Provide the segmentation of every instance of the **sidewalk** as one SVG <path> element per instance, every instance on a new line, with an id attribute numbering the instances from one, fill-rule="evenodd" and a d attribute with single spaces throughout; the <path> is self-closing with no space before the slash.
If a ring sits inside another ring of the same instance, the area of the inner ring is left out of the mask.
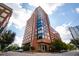
<path id="1" fill-rule="evenodd" d="M 3 54 L 0 50 L 0 56 Z"/>

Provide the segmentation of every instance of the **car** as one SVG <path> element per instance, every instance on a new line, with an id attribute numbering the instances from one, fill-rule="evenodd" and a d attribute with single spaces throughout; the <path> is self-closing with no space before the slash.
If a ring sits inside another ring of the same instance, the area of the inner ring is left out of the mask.
<path id="1" fill-rule="evenodd" d="M 18 49 L 20 50 L 15 50 L 18 52 L 23 52 L 23 49 Z"/>
<path id="2" fill-rule="evenodd" d="M 62 50 L 60 51 L 58 52 L 60 53 L 67 52 L 67 50 Z"/>

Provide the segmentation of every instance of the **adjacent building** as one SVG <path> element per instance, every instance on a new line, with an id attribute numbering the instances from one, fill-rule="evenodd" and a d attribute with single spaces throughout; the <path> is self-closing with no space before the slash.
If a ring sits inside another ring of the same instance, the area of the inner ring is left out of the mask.
<path id="1" fill-rule="evenodd" d="M 60 39 L 60 37 L 59 33 L 54 30 L 50 25 L 48 16 L 43 9 L 42 9 L 40 6 L 36 8 L 33 13 L 29 20 L 28 20 L 26 25 L 25 30 L 23 41 L 23 45 L 33 47 L 34 49 L 34 51 L 49 51 L 50 49 L 50 44 L 53 40 L 58 39 Z"/>
<path id="2" fill-rule="evenodd" d="M 79 26 L 75 26 L 73 27 L 69 27 L 69 30 L 71 34 L 73 39 L 75 39 L 79 38 Z"/>
<path id="3" fill-rule="evenodd" d="M 12 14 L 12 9 L 6 5 L 2 3 L 0 3 L 0 34 L 3 32 L 7 25 Z"/>

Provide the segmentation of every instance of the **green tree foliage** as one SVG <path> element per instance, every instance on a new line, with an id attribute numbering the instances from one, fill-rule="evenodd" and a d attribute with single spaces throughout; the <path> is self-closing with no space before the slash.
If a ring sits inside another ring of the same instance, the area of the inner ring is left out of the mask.
<path id="1" fill-rule="evenodd" d="M 51 44 L 51 51 L 55 52 L 53 51 L 58 52 L 62 50 L 67 50 L 68 49 L 66 44 L 59 39 L 55 39 Z"/>
<path id="2" fill-rule="evenodd" d="M 29 44 L 26 44 L 22 46 L 23 51 L 29 51 L 31 47 L 30 46 Z"/>
<path id="3" fill-rule="evenodd" d="M 1 50 L 2 50 L 14 41 L 15 37 L 16 34 L 10 30 L 9 30 L 5 32 L 0 36 L 0 40 Z"/>
<path id="4" fill-rule="evenodd" d="M 8 51 L 15 51 L 20 49 L 20 48 L 18 44 L 13 44 L 9 46 L 6 48 Z"/>
<path id="5" fill-rule="evenodd" d="M 75 50 L 76 48 L 76 46 L 70 43 L 68 45 L 67 43 L 68 49 L 69 50 Z"/>
<path id="6" fill-rule="evenodd" d="M 72 39 L 70 43 L 74 44 L 78 49 L 79 47 L 79 38 L 75 38 L 77 39 Z"/>

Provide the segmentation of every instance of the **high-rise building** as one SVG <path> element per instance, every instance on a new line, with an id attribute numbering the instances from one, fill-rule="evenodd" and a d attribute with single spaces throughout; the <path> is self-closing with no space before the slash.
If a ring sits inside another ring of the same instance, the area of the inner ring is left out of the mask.
<path id="1" fill-rule="evenodd" d="M 0 3 L 0 34 L 3 32 L 7 25 L 12 14 L 12 9 L 6 5 L 2 3 Z"/>
<path id="2" fill-rule="evenodd" d="M 75 26 L 73 27 L 69 27 L 69 30 L 71 34 L 73 39 L 75 39 L 79 38 L 79 26 Z"/>
<path id="3" fill-rule="evenodd" d="M 59 36 L 58 32 L 55 31 L 50 25 L 48 16 L 43 9 L 39 6 L 40 7 L 37 7 L 30 18 L 27 22 L 25 30 L 24 36 L 23 40 L 24 38 L 23 43 L 23 45 L 28 46 L 29 46 L 33 47 L 35 51 L 49 51 L 50 49 L 50 43 L 55 39 L 60 39 L 60 34 Z"/>

